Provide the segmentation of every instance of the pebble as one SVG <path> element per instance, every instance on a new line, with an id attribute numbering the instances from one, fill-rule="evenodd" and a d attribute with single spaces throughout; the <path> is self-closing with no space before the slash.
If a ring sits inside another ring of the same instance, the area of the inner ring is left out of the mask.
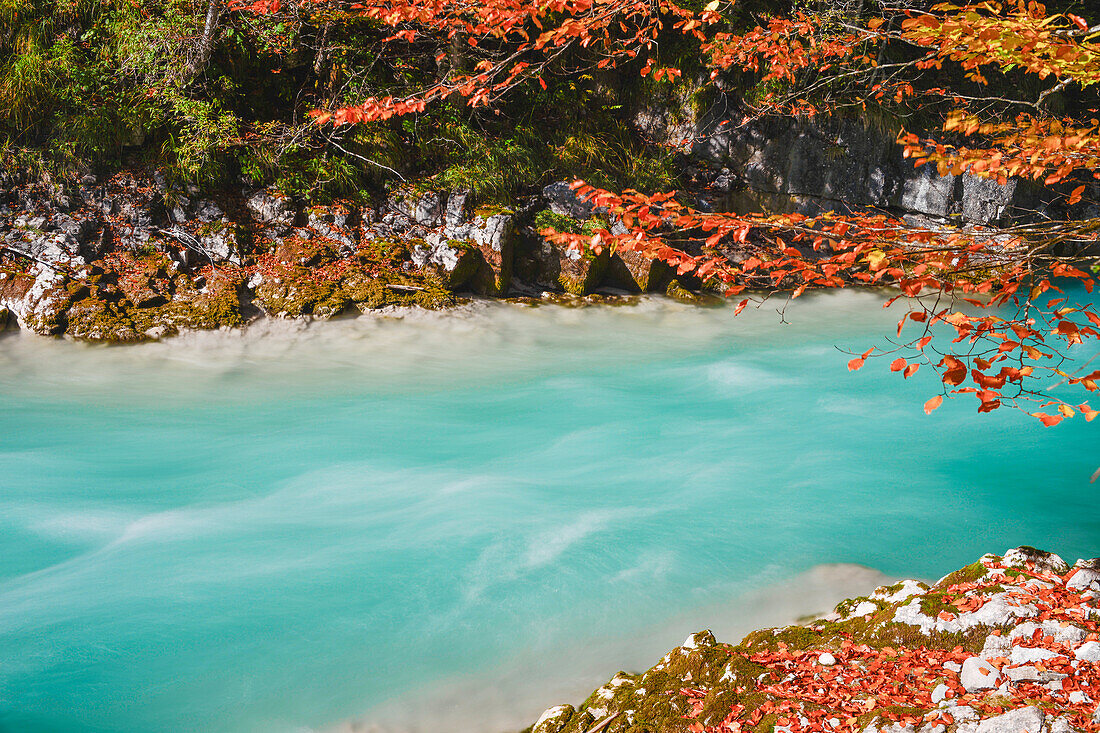
<path id="1" fill-rule="evenodd" d="M 825 652 L 820 655 L 818 659 L 819 664 L 826 666 L 832 666 L 836 664 L 837 660 L 831 653 Z"/>
<path id="2" fill-rule="evenodd" d="M 946 699 L 949 689 L 947 685 L 941 683 L 935 688 L 933 690 L 931 694 L 931 700 L 934 704 L 938 704 Z"/>

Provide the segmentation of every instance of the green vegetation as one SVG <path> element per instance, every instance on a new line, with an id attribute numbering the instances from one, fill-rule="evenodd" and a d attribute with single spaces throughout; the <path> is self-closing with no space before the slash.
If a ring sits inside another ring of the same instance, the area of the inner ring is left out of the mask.
<path id="1" fill-rule="evenodd" d="M 234 185 L 239 178 L 324 202 L 342 196 L 365 199 L 400 177 L 444 189 L 470 188 L 480 201 L 503 204 L 556 178 L 580 175 L 600 185 L 665 191 L 677 184 L 677 163 L 670 150 L 645 142 L 629 123 L 639 103 L 665 95 L 672 84 L 570 71 L 574 58 L 562 57 L 546 90 L 531 84 L 515 90 L 497 111 L 473 110 L 462 102 L 434 104 L 419 116 L 341 128 L 320 128 L 309 123 L 309 111 L 357 103 L 367 96 L 422 87 L 447 72 L 435 60 L 437 48 L 417 44 L 400 57 L 377 50 L 384 33 L 375 23 L 320 5 L 266 15 L 221 9 L 210 28 L 205 25 L 210 4 L 193 0 L 0 0 L 0 147 L 5 162 L 63 177 L 135 166 L 162 169 L 170 179 L 210 187 Z M 692 63 L 686 42 L 680 39 L 685 63 Z"/>

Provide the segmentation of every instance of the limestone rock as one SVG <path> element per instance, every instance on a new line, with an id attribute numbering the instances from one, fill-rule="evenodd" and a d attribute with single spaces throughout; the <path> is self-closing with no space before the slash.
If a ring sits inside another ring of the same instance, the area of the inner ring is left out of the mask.
<path id="1" fill-rule="evenodd" d="M 1074 657 L 1078 660 L 1088 662 L 1100 662 L 1100 643 L 1093 641 L 1088 641 L 1077 648 L 1074 652 Z"/>
<path id="2" fill-rule="evenodd" d="M 552 290 L 561 290 L 574 295 L 584 295 L 592 291 L 602 280 L 611 257 L 605 248 L 598 256 L 589 252 L 584 253 L 540 239 L 528 253 L 528 257 L 531 264 L 529 270 L 524 273 L 524 278 L 544 288 Z"/>
<path id="3" fill-rule="evenodd" d="M 726 166 L 740 173 L 750 190 L 785 199 L 787 204 L 775 200 L 768 207 L 773 210 L 814 215 L 839 206 L 893 208 L 909 213 L 942 218 L 958 216 L 971 223 L 1004 223 L 1025 212 L 1040 208 L 1037 190 L 1012 179 L 1004 185 L 968 174 L 939 176 L 932 166 L 915 167 L 903 155 L 892 134 L 869 129 L 857 120 L 834 119 L 801 120 L 776 117 L 759 119 L 744 125 L 728 125 L 722 116 L 702 120 L 694 136 L 693 157 L 715 166 Z"/>
<path id="4" fill-rule="evenodd" d="M 312 206 L 306 212 L 308 229 L 318 235 L 338 243 L 348 252 L 353 251 L 358 241 L 357 233 L 358 212 L 346 205 L 334 205 L 330 206 Z"/>
<path id="5" fill-rule="evenodd" d="M 569 183 L 562 181 L 558 181 L 545 186 L 542 190 L 542 195 L 553 213 L 579 220 L 584 220 L 590 218 L 596 210 L 594 204 L 581 198 L 570 188 Z"/>
<path id="6" fill-rule="evenodd" d="M 1003 557 L 1002 563 L 1005 567 L 1024 568 L 1031 567 L 1040 572 L 1048 572 L 1059 575 L 1069 572 L 1069 566 L 1062 558 L 1055 554 L 1041 551 L 1031 547 L 1022 546 L 1007 551 Z"/>
<path id="7" fill-rule="evenodd" d="M 470 219 L 456 224 L 447 223 L 443 230 L 445 236 L 460 240 L 466 240 L 480 252 L 484 265 L 474 276 L 472 281 L 475 290 L 481 294 L 495 296 L 505 294 L 510 286 L 513 268 L 516 233 L 515 216 L 508 210 L 483 210 L 475 213 Z M 457 215 L 452 209 L 448 215 Z"/>
<path id="8" fill-rule="evenodd" d="M 270 188 L 252 193 L 246 200 L 246 208 L 263 230 L 274 235 L 283 235 L 287 233 L 294 222 L 295 214 L 295 208 L 290 198 Z"/>
<path id="9" fill-rule="evenodd" d="M 576 712 L 572 705 L 559 705 L 546 709 L 538 719 L 531 730 L 531 733 L 557 733 L 563 729 Z"/>
<path id="10" fill-rule="evenodd" d="M 1058 653 L 1048 649 L 1016 646 L 1012 649 L 1010 657 L 1010 663 L 1014 665 L 1042 662 L 1060 656 Z"/>
<path id="11" fill-rule="evenodd" d="M 447 197 L 445 192 L 435 191 L 427 191 L 419 192 L 409 188 L 403 188 L 394 193 L 389 199 L 390 207 L 402 214 L 415 223 L 428 227 L 439 227 L 445 223 L 446 205 Z"/>
<path id="12" fill-rule="evenodd" d="M 240 265 L 242 260 L 239 243 L 239 234 L 237 226 L 224 216 L 216 220 L 202 225 L 198 229 L 195 236 L 200 249 L 213 263 L 226 262 Z"/>
<path id="13" fill-rule="evenodd" d="M 931 694 L 931 700 L 934 704 L 938 704 L 947 699 L 947 694 L 950 688 L 946 685 L 941 683 L 934 688 Z"/>
<path id="14" fill-rule="evenodd" d="M 1045 717 L 1043 712 L 1039 707 L 1031 706 L 1010 711 L 995 717 L 983 720 L 976 726 L 976 733 L 1045 733 Z"/>
<path id="15" fill-rule="evenodd" d="M 1067 588 L 1079 591 L 1089 590 L 1100 591 L 1100 558 L 1086 560 L 1082 559 L 1076 562 L 1066 583 Z"/>
<path id="16" fill-rule="evenodd" d="M 998 670 L 986 661 L 978 657 L 970 657 L 964 661 L 960 675 L 960 682 L 968 692 L 991 689 L 995 689 L 999 683 L 1001 676 Z"/>
<path id="17" fill-rule="evenodd" d="M 448 289 L 455 290 L 463 288 L 482 267 L 487 267 L 478 249 L 467 242 L 445 239 L 440 234 L 429 235 L 423 244 L 414 244 L 410 250 L 411 260 L 419 269 L 433 271 Z"/>
<path id="18" fill-rule="evenodd" d="M 606 278 L 607 283 L 612 286 L 633 292 L 653 292 L 660 291 L 671 277 L 671 269 L 663 262 L 646 257 L 633 251 L 611 253 Z"/>

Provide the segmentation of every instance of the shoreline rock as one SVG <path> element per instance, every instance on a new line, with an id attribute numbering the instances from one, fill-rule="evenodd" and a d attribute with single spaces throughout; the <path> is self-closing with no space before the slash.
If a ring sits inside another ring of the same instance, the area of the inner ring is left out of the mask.
<path id="1" fill-rule="evenodd" d="M 548 243 L 535 231 L 536 213 L 564 211 L 562 223 L 579 228 L 600 212 L 578 200 L 564 182 L 553 184 L 520 211 L 476 206 L 468 191 L 419 191 L 403 187 L 372 207 L 344 200 L 321 206 L 298 202 L 270 188 L 205 196 L 196 189 L 175 189 L 161 177 L 126 171 L 103 181 L 86 175 L 76 187 L 25 180 L 0 194 L 0 326 L 108 344 L 155 340 L 191 330 L 241 326 L 262 317 L 328 319 L 391 307 L 449 308 L 478 297 L 575 306 L 620 299 L 627 303 L 632 294 L 656 292 L 698 301 L 698 284 L 673 281 L 661 266 L 604 253 L 593 257 Z"/>
<path id="2" fill-rule="evenodd" d="M 1071 568 L 1057 556 L 1022 546 L 999 556 L 990 554 L 931 585 L 907 580 L 840 603 L 833 612 L 806 625 L 755 631 L 736 645 L 719 643 L 708 630 L 696 633 L 643 674 L 620 672 L 578 706 L 559 704 L 547 709 L 525 733 L 750 733 L 1068 733 L 1100 729 L 1100 560 L 1080 560 Z"/>

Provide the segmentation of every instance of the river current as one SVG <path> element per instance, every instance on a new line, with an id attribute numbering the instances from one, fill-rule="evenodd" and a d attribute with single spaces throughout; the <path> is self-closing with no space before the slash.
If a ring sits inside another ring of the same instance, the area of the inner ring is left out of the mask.
<path id="1" fill-rule="evenodd" d="M 657 298 L 633 307 L 575 309 L 484 304 L 449 312 L 313 324 L 261 323 L 241 333 L 202 333 L 142 346 L 103 348 L 19 335 L 0 340 L 0 732 L 296 732 L 340 729 L 482 733 L 520 729 L 551 704 L 578 701 L 620 669 L 643 670 L 692 631 L 710 627 L 727 642 L 758 626 L 788 622 L 899 576 L 933 579 L 990 552 L 1028 543 L 1074 558 L 1100 554 L 1100 490 L 1088 479 L 1100 464 L 1100 421 L 1073 420 L 1051 429 L 1009 411 L 978 416 L 973 399 L 950 401 L 929 417 L 920 407 L 939 387 L 927 368 L 906 382 L 879 361 L 849 373 L 847 360 L 892 333 L 900 313 L 869 292 L 800 298 L 781 318 L 770 304 L 734 318 L 729 308 L 696 309 Z"/>

